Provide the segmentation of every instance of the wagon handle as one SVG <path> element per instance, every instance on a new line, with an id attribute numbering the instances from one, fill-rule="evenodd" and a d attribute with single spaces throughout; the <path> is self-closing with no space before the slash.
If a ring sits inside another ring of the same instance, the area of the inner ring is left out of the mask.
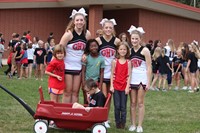
<path id="1" fill-rule="evenodd" d="M 105 105 L 104 106 L 104 107 L 108 107 L 109 102 L 111 98 L 111 93 L 108 93 Z"/>
<path id="2" fill-rule="evenodd" d="M 1 88 L 10 95 L 18 101 L 29 113 L 34 119 L 35 112 L 31 109 L 29 105 L 20 98 L 11 92 L 0 84 L 0 88 Z"/>
<path id="3" fill-rule="evenodd" d="M 40 102 L 43 103 L 44 101 L 44 99 L 42 87 L 41 85 L 39 88 L 40 100 Z"/>

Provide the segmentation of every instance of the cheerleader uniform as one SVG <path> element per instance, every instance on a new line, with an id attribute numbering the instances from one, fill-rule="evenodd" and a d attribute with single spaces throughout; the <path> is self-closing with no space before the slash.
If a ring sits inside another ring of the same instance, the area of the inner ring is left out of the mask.
<path id="1" fill-rule="evenodd" d="M 144 47 L 142 45 L 136 53 L 132 47 L 131 52 L 131 53 L 130 57 L 132 66 L 132 70 L 131 81 L 130 83 L 131 89 L 139 89 L 140 85 L 142 85 L 143 89 L 145 89 L 147 82 L 147 68 L 145 59 L 144 55 L 141 54 L 141 50 L 142 51 Z"/>
<path id="2" fill-rule="evenodd" d="M 100 50 L 100 55 L 104 58 L 105 62 L 104 75 L 104 77 L 103 82 L 106 83 L 110 83 L 111 69 L 112 60 L 115 58 L 116 52 L 116 45 L 114 44 L 115 38 L 116 40 L 116 37 L 112 37 L 112 39 L 108 42 L 102 37 L 100 37 L 100 39 L 102 43 L 99 48 Z"/>
<path id="3" fill-rule="evenodd" d="M 81 59 L 84 52 L 84 48 L 85 50 L 87 40 L 86 40 L 84 32 L 83 32 L 79 35 L 77 34 L 75 30 L 72 32 L 73 36 L 72 40 L 68 42 L 68 44 L 66 46 L 66 56 L 64 60 L 65 64 L 65 74 L 79 75 L 81 71 L 82 68 Z"/>

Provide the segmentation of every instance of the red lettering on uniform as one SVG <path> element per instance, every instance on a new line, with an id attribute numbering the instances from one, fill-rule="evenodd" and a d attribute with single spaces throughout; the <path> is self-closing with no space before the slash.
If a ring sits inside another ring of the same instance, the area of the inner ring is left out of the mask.
<path id="1" fill-rule="evenodd" d="M 141 66 L 142 60 L 138 59 L 135 59 L 135 58 L 131 60 L 131 62 L 133 67 L 137 67 Z"/>
<path id="2" fill-rule="evenodd" d="M 85 43 L 78 41 L 80 42 L 75 43 L 72 47 L 74 50 L 84 50 L 85 48 Z"/>
<path id="3" fill-rule="evenodd" d="M 106 57 L 110 57 L 115 56 L 116 51 L 115 50 L 110 48 L 106 48 L 106 49 L 101 50 L 101 52 L 100 52 L 102 56 Z"/>

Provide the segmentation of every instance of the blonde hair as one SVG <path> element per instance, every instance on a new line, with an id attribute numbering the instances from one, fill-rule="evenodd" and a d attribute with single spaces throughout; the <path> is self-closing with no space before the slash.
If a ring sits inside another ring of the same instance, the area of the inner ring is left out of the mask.
<path id="1" fill-rule="evenodd" d="M 176 50 L 174 43 L 175 42 L 171 39 L 168 39 L 167 44 L 168 42 L 168 46 L 169 46 L 171 51 L 174 52 L 175 52 L 175 48 Z"/>
<path id="2" fill-rule="evenodd" d="M 192 44 L 191 42 L 191 46 L 195 54 L 196 58 L 200 59 L 200 53 L 198 45 L 195 45 L 197 44 L 193 42 Z"/>
<path id="3" fill-rule="evenodd" d="M 87 31 L 86 26 L 86 17 L 84 15 L 77 13 L 70 21 L 67 26 L 66 31 L 65 29 L 66 33 L 69 29 L 72 33 L 74 30 L 75 26 L 74 22 L 77 15 L 79 15 L 83 16 L 85 23 L 83 29 L 84 34 L 86 34 Z"/>
<path id="4" fill-rule="evenodd" d="M 152 56 L 152 59 L 155 61 L 161 54 L 162 49 L 160 47 L 156 47 L 156 50 L 155 48 L 154 52 Z"/>
<path id="5" fill-rule="evenodd" d="M 66 55 L 66 51 L 64 46 L 60 44 L 57 44 L 54 48 L 53 55 L 56 59 L 57 58 L 56 55 L 58 53 L 64 53 L 64 57 Z"/>
<path id="6" fill-rule="evenodd" d="M 164 57 L 165 56 L 165 52 L 166 52 L 164 48 L 161 50 L 161 56 Z"/>

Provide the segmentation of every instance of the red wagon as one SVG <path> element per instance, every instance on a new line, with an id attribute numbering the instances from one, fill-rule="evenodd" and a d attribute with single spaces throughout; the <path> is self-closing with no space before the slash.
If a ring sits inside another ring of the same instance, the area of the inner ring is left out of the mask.
<path id="1" fill-rule="evenodd" d="M 91 133 L 106 133 L 107 131 L 106 127 L 104 126 L 103 122 L 107 120 L 108 116 L 108 104 L 111 98 L 111 94 L 109 93 L 105 103 L 104 107 L 97 107 L 93 108 L 88 112 L 87 112 L 83 109 L 76 109 L 72 108 L 72 104 L 56 103 L 52 101 L 48 101 L 44 100 L 42 88 L 40 86 L 39 90 L 40 96 L 40 100 L 38 104 L 35 112 L 31 109 L 29 105 L 28 105 L 21 99 L 4 87 L 0 85 L 0 89 L 1 88 L 6 92 L 16 99 L 33 117 L 36 120 L 34 126 L 33 130 L 34 128 L 35 133 L 47 133 L 48 129 L 48 125 L 50 120 L 53 120 L 56 125 L 58 128 L 74 130 L 86 130 L 91 129 Z"/>
<path id="2" fill-rule="evenodd" d="M 45 101 L 43 97 L 43 95 L 42 88 L 39 88 L 40 96 L 40 101 L 37 106 L 36 112 L 34 116 L 35 119 L 39 120 L 35 122 L 34 127 L 34 131 L 37 133 L 46 133 L 48 129 L 48 124 L 50 120 L 53 120 L 57 127 L 59 128 L 75 130 L 84 130 L 91 129 L 91 133 L 106 133 L 107 130 L 103 123 L 103 122 L 107 120 L 108 116 L 108 103 L 111 97 L 111 94 L 108 95 L 106 102 L 104 107 L 99 107 L 93 108 L 88 112 L 87 112 L 83 109 L 76 109 L 72 108 L 72 104 L 56 103 L 52 101 Z"/>

